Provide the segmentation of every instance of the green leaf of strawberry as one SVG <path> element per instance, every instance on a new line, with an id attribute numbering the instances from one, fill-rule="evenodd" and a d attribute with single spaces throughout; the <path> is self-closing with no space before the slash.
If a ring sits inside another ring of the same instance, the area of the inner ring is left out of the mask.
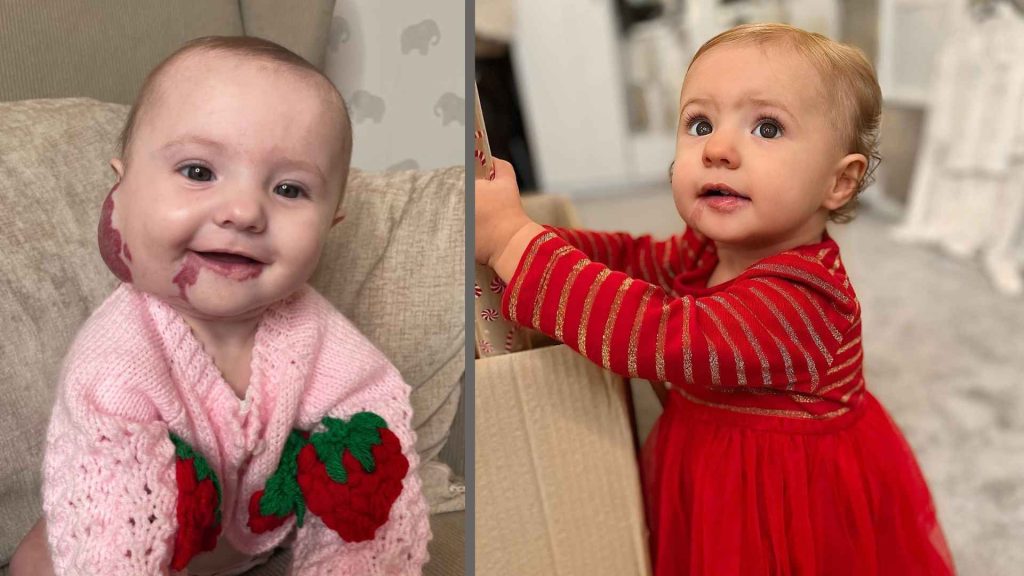
<path id="1" fill-rule="evenodd" d="M 248 525 L 254 533 L 262 533 L 275 529 L 281 525 L 294 513 L 299 527 L 303 525 L 306 508 L 301 490 L 296 480 L 297 472 L 297 457 L 302 448 L 308 444 L 308 433 L 294 430 L 289 435 L 277 468 L 267 481 L 265 489 L 255 492 L 250 499 L 249 508 L 250 515 Z"/>

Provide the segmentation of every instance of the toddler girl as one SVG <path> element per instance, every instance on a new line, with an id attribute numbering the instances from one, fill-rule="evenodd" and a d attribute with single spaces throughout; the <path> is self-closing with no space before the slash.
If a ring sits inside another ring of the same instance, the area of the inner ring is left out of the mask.
<path id="1" fill-rule="evenodd" d="M 344 217 L 340 206 L 351 158 L 351 128 L 343 99 L 327 78 L 300 57 L 276 44 L 253 38 L 210 38 L 192 41 L 164 61 L 147 78 L 122 134 L 121 158 L 111 161 L 118 180 L 102 206 L 98 245 L 106 265 L 122 282 L 79 332 L 66 359 L 49 428 L 43 480 L 45 523 L 53 569 L 57 575 L 242 574 L 282 544 L 292 545 L 291 575 L 417 574 L 425 561 L 430 526 L 418 476 L 408 388 L 395 368 L 348 321 L 306 283 L 314 271 L 329 230 Z"/>
<path id="2" fill-rule="evenodd" d="M 681 94 L 681 114 L 671 180 L 676 208 L 687 226 L 684 234 L 662 241 L 616 234 L 540 227 L 523 214 L 510 165 L 499 162 L 496 182 L 477 181 L 476 257 L 508 282 L 502 309 L 509 318 L 563 341 L 594 362 L 620 374 L 666 383 L 665 411 L 645 444 L 643 477 L 655 574 L 709 575 L 792 574 L 867 575 L 951 574 L 954 568 L 927 487 L 908 444 L 876 399 L 865 389 L 859 304 L 825 222 L 845 220 L 874 163 L 882 97 L 872 68 L 859 50 L 785 25 L 749 25 L 726 31 L 700 47 L 687 72 Z"/>

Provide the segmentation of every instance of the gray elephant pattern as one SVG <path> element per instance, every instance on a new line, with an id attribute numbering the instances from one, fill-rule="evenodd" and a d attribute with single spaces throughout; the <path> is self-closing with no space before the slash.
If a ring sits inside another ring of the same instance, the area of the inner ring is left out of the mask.
<path id="1" fill-rule="evenodd" d="M 384 115 L 386 107 L 384 100 L 380 97 L 363 90 L 356 90 L 348 100 L 352 119 L 355 123 L 361 123 L 366 120 L 370 120 L 374 123 L 380 123 Z"/>
<path id="2" fill-rule="evenodd" d="M 451 92 L 445 92 L 439 99 L 434 107 L 434 116 L 441 117 L 442 125 L 446 126 L 452 122 L 456 122 L 461 125 L 465 126 L 465 99 Z"/>
<path id="3" fill-rule="evenodd" d="M 437 45 L 440 41 L 441 37 L 440 29 L 436 21 L 432 20 L 425 20 L 417 24 L 412 25 L 404 29 L 401 34 L 401 50 L 402 54 L 408 54 L 415 49 L 420 55 L 425 55 L 429 52 L 429 47 Z"/>
<path id="4" fill-rule="evenodd" d="M 351 37 L 351 28 L 349 22 L 343 17 L 335 15 L 332 19 L 331 29 L 328 40 L 330 50 L 335 51 L 339 49 L 339 45 L 348 41 Z"/>
<path id="5" fill-rule="evenodd" d="M 414 159 L 408 158 L 392 165 L 386 168 L 385 171 L 390 172 L 394 172 L 412 170 L 418 170 L 420 167 L 418 162 Z"/>
<path id="6" fill-rule="evenodd" d="M 327 58 L 324 71 L 345 97 L 353 129 L 353 166 L 366 170 L 400 171 L 429 169 L 463 164 L 465 156 L 465 104 L 463 63 L 465 59 L 464 5 L 454 2 L 424 3 L 420 0 L 347 0 L 335 4 L 329 31 Z"/>

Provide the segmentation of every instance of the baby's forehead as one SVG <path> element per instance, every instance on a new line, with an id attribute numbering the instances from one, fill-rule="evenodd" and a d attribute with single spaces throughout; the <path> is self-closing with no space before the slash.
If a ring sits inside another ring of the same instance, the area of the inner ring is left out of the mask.
<path id="1" fill-rule="evenodd" d="M 205 104 L 213 100 L 233 98 L 242 106 L 250 100 L 267 100 L 259 96 L 273 91 L 288 97 L 273 99 L 276 114 L 318 115 L 325 125 L 336 127 L 343 142 L 352 138 L 343 100 L 328 80 L 317 72 L 257 55 L 206 49 L 196 49 L 178 55 L 161 67 L 138 98 L 137 124 L 147 125 L 159 115 L 158 124 L 179 123 L 184 116 L 209 108 Z M 229 101 L 224 104 L 231 108 L 236 107 Z"/>
<path id="2" fill-rule="evenodd" d="M 827 79 L 812 59 L 796 48 L 783 42 L 738 42 L 713 47 L 693 62 L 684 79 L 683 94 L 701 92 L 708 86 L 721 86 L 724 81 L 731 95 L 741 94 L 746 95 L 774 94 L 802 107 L 829 108 L 835 103 L 826 88 Z M 728 70 L 737 58 L 749 63 L 734 70 Z"/>

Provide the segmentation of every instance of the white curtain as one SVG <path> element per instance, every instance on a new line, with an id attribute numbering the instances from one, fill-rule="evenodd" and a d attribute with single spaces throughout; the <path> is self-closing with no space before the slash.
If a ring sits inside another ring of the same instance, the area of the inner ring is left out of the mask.
<path id="1" fill-rule="evenodd" d="M 1013 294 L 1024 292 L 1021 270 L 1024 263 L 1024 45 L 1024 17 L 1006 2 L 993 2 L 992 10 L 983 16 L 967 10 L 961 2 L 954 2 L 951 9 L 960 11 L 937 61 L 935 82 L 929 104 L 924 136 L 915 169 L 906 219 L 896 232 L 899 239 L 936 243 L 957 257 L 981 256 L 987 274 L 1000 291 Z"/>

